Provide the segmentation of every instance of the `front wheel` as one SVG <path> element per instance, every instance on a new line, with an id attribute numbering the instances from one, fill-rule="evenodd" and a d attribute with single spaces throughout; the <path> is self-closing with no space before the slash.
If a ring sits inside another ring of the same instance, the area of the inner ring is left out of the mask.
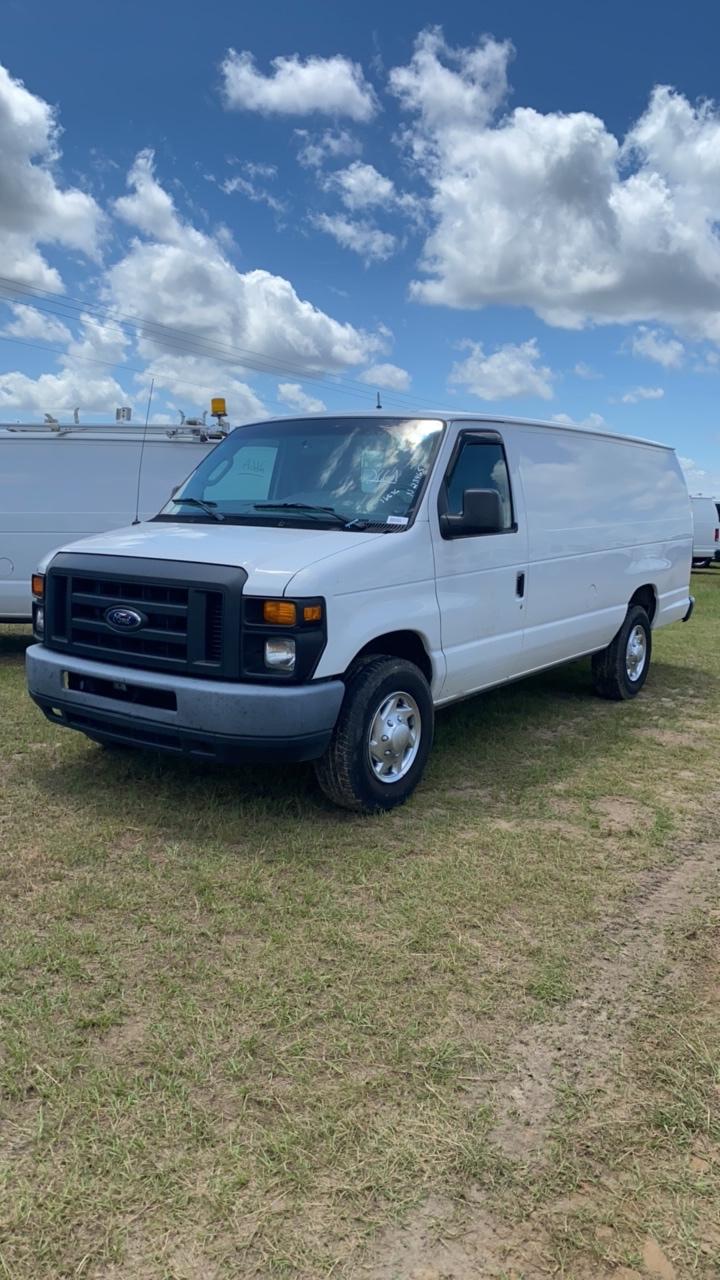
<path id="1" fill-rule="evenodd" d="M 592 672 L 595 689 L 600 696 L 613 700 L 627 700 L 637 695 L 647 679 L 651 659 L 652 637 L 650 622 L 646 612 L 639 604 L 629 608 L 622 626 L 609 646 L 592 657 Z"/>
<path id="2" fill-rule="evenodd" d="M 421 779 L 432 744 L 434 713 L 429 685 L 423 674 L 414 664 L 399 658 L 377 657 L 357 666 L 348 676 L 345 697 L 329 748 L 314 767 L 320 787 L 329 799 L 339 806 L 358 812 L 370 813 L 389 810 L 404 802 L 411 794 Z"/>

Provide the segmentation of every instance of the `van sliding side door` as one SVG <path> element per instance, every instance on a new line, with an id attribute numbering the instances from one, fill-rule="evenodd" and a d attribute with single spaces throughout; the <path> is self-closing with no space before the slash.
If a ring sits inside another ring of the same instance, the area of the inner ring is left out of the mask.
<path id="1" fill-rule="evenodd" d="M 456 698 L 513 677 L 521 670 L 528 549 L 522 495 L 514 476 L 511 433 L 463 422 L 450 437 L 450 452 L 430 514 L 434 545 L 436 581 L 446 673 L 440 700 Z M 499 495 L 499 526 L 490 532 L 454 532 L 442 516 L 462 516 L 464 494 L 469 490 L 493 490 Z"/>

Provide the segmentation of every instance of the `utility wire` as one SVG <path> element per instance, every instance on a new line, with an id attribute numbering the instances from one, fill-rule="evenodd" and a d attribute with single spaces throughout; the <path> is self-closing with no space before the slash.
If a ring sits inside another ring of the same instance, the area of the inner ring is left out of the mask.
<path id="1" fill-rule="evenodd" d="M 118 310 L 43 290 L 27 281 L 0 276 L 0 288 L 19 291 L 34 302 L 38 310 L 73 320 L 80 318 L 76 313 L 86 312 L 107 324 L 106 316 L 115 321 L 116 331 L 135 333 L 138 329 L 143 334 L 165 342 L 183 340 L 202 350 L 190 352 L 218 359 L 218 353 L 230 356 L 245 367 L 276 376 L 293 376 L 305 381 L 313 381 L 335 386 L 335 382 L 328 383 L 326 375 L 308 373 L 303 365 L 278 361 L 261 353 L 242 348 L 236 348 L 182 329 L 145 318 L 130 316 Z M 365 395 L 368 383 L 343 376 L 343 381 L 356 387 Z M 417 403 L 412 397 L 398 391 L 393 393 L 399 400 Z M 40 305 L 38 299 L 55 304 L 53 308 Z"/>
<path id="2" fill-rule="evenodd" d="M 152 377 L 152 369 L 129 365 L 119 361 L 105 360 L 99 357 L 73 355 L 68 358 L 74 362 L 77 361 Z M 66 349 L 0 333 L 0 340 L 22 346 L 67 357 Z M 329 383 L 329 387 L 342 394 L 356 397 L 361 393 L 354 388 L 345 386 L 341 383 Z M 173 373 L 173 380 L 179 384 L 197 388 L 197 379 L 193 380 L 176 377 Z M 386 402 L 392 404 L 396 403 L 392 394 L 383 396 Z M 428 411 L 427 407 L 414 402 L 414 409 Z M 213 357 L 220 363 L 231 363 L 226 359 Z M 367 397 L 370 387 L 364 387 L 363 397 Z M 407 413 L 407 408 L 400 403 L 397 407 Z M 49 405 L 48 410 L 58 407 Z M 157 380 L 161 375 L 155 374 Z"/>
<path id="3" fill-rule="evenodd" d="M 140 317 L 135 317 L 111 308 L 41 289 L 27 281 L 0 275 L 0 288 L 16 296 L 5 301 L 20 300 L 33 305 L 41 312 L 77 322 L 85 313 L 102 322 L 106 328 L 123 335 L 142 336 L 153 339 L 171 355 L 192 355 L 236 365 L 270 376 L 288 376 L 329 389 L 366 397 L 371 390 L 370 384 L 346 376 L 308 373 L 304 367 L 287 361 L 281 362 L 257 352 L 204 338 L 190 331 Z M 417 409 L 421 407 L 415 397 L 391 390 L 383 397 L 389 402 Z M 91 359 L 71 355 L 70 359 Z M 423 406 L 428 411 L 438 406 Z"/>

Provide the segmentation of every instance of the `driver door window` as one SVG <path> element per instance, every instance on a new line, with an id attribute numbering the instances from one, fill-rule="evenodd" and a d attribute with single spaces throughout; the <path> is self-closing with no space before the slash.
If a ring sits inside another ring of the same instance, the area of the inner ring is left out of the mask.
<path id="1" fill-rule="evenodd" d="M 492 441 L 485 441 L 465 437 L 445 479 L 445 509 L 448 515 L 462 515 L 464 492 L 469 489 L 495 490 L 500 497 L 503 533 L 514 528 L 512 498 L 507 464 L 502 444 Z"/>

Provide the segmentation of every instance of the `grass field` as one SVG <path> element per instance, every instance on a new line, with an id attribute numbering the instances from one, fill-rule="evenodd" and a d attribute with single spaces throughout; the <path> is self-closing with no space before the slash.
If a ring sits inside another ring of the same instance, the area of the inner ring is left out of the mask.
<path id="1" fill-rule="evenodd" d="M 381 819 L 362 819 L 333 811 L 318 798 L 308 770 L 221 770 L 103 750 L 45 722 L 23 694 L 24 633 L 0 628 L 0 1016 L 0 1276 L 12 1280 L 217 1280 L 249 1276 L 385 1280 L 565 1277 L 581 1280 L 720 1275 L 720 832 L 720 568 L 692 576 L 698 602 L 692 622 L 659 632 L 647 689 L 633 704 L 608 704 L 592 697 L 585 662 L 492 694 L 442 714 L 428 777 L 409 806 Z"/>

